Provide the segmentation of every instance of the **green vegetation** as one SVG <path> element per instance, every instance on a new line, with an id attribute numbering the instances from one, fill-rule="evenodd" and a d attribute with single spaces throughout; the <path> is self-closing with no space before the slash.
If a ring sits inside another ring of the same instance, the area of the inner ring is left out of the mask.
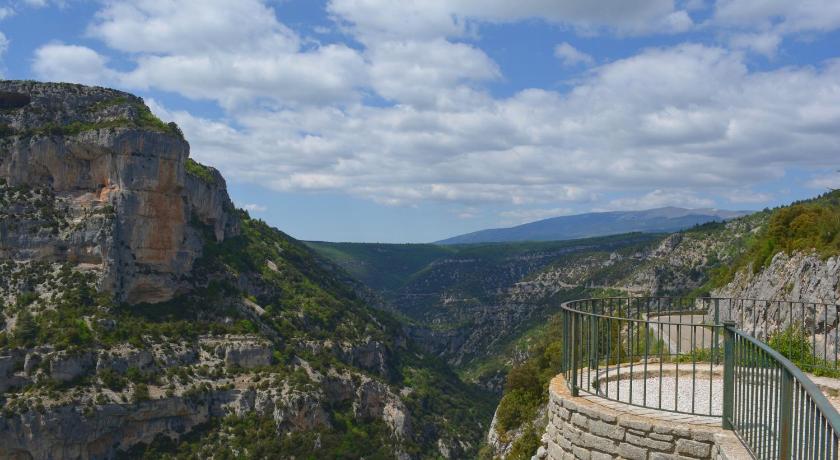
<path id="1" fill-rule="evenodd" d="M 186 172 L 196 177 L 204 182 L 212 185 L 216 183 L 216 179 L 213 174 L 211 168 L 208 167 L 197 162 L 191 158 L 187 158 L 185 165 Z"/>
<path id="2" fill-rule="evenodd" d="M 769 216 L 767 223 L 759 232 L 748 239 L 746 251 L 730 266 L 721 266 L 711 273 L 710 288 L 720 287 L 731 281 L 736 273 L 750 266 L 755 274 L 769 265 L 776 254 L 783 252 L 790 255 L 797 251 L 814 252 L 824 259 L 833 256 L 840 255 L 840 191 L 831 191 L 813 199 L 798 202 L 761 213 Z"/>
<path id="3" fill-rule="evenodd" d="M 384 291 L 394 291 L 400 288 L 412 275 L 421 270 L 437 259 L 458 253 L 455 248 L 431 244 L 395 244 L 307 242 L 306 244 L 322 256 L 339 265 L 355 278 L 371 288 Z"/>
<path id="4" fill-rule="evenodd" d="M 777 351 L 792 362 L 798 367 L 804 371 L 812 373 L 818 376 L 825 376 L 835 378 L 840 378 L 840 369 L 830 368 L 828 363 L 815 356 L 810 336 L 801 326 L 794 325 L 782 330 L 777 331 L 771 335 L 767 342 L 769 346 Z"/>
<path id="5" fill-rule="evenodd" d="M 143 459 L 166 460 L 208 458 L 220 460 L 277 458 L 280 452 L 283 458 L 294 458 L 310 460 L 325 458 L 347 460 L 361 458 L 376 460 L 393 459 L 396 446 L 388 436 L 387 429 L 381 421 L 362 424 L 354 422 L 352 416 L 338 411 L 332 421 L 335 428 L 331 430 L 321 429 L 278 436 L 275 423 L 271 417 L 264 417 L 252 414 L 242 417 L 231 416 L 202 425 L 176 442 L 165 436 L 159 436 L 149 445 L 141 444 L 119 454 L 117 459 Z"/>
<path id="6" fill-rule="evenodd" d="M 177 137 L 183 139 L 183 132 L 174 122 L 166 123 L 155 116 L 142 100 L 125 97 L 117 97 L 112 99 L 99 102 L 90 107 L 85 120 L 78 120 L 63 124 L 47 123 L 36 129 L 20 132 L 15 131 L 9 127 L 0 128 L 0 138 L 16 135 L 27 136 L 39 135 L 62 136 L 76 135 L 88 131 L 124 127 L 146 129 Z M 119 117 L 102 120 L 89 116 L 98 114 L 112 107 L 117 106 L 127 107 L 129 111 L 129 117 L 121 113 Z"/>
<path id="7" fill-rule="evenodd" d="M 562 322 L 559 315 L 555 315 L 547 323 L 544 333 L 537 338 L 530 348 L 530 358 L 524 362 L 512 368 L 507 375 L 504 394 L 497 410 L 497 432 L 504 438 L 506 433 L 534 420 L 540 407 L 547 402 L 548 394 L 547 388 L 550 380 L 560 372 L 562 353 Z"/>

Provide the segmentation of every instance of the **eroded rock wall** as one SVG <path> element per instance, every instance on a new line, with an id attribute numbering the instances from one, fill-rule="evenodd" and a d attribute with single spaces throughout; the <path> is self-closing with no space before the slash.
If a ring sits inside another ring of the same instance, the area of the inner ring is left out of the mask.
<path id="1" fill-rule="evenodd" d="M 0 181 L 10 207 L 31 208 L 32 213 L 7 213 L 0 221 L 0 256 L 6 259 L 82 263 L 99 272 L 101 288 L 113 292 L 119 300 L 132 303 L 165 301 L 185 288 L 179 280 L 190 271 L 204 244 L 202 231 L 193 225 L 194 220 L 212 228 L 217 241 L 238 234 L 237 220 L 222 177 L 207 167 L 211 181 L 188 174 L 185 169 L 190 147 L 176 128 L 155 120 L 140 98 L 114 90 L 73 85 L 9 81 L 1 81 L 0 98 L 23 95 L 30 101 L 19 107 L 0 111 Z M 48 197 L 31 202 L 19 192 L 35 189 Z M 56 219 L 55 225 L 45 225 L 48 217 Z M 18 231 L 21 226 L 33 228 L 28 232 Z"/>

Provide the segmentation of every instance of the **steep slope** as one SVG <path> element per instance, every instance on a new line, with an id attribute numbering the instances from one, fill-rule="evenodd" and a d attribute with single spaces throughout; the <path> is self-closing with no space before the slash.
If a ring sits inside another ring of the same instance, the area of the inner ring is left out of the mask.
<path id="1" fill-rule="evenodd" d="M 708 222 L 728 220 L 749 213 L 744 211 L 730 211 L 714 209 L 687 209 L 670 207 L 639 211 L 624 211 L 589 213 L 551 218 L 507 228 L 483 230 L 453 237 L 437 242 L 439 244 L 469 244 L 495 242 L 530 241 L 552 241 L 576 239 L 635 232 L 664 233 L 677 231 Z"/>
<path id="2" fill-rule="evenodd" d="M 716 293 L 746 295 L 751 298 L 797 300 L 832 303 L 840 299 L 838 280 L 838 257 L 840 253 L 840 191 L 832 191 L 821 196 L 775 209 L 769 213 L 768 224 L 756 233 L 747 250 L 729 269 L 720 273 L 713 287 L 722 288 Z"/>
<path id="3" fill-rule="evenodd" d="M 188 159 L 188 146 L 176 126 L 158 121 L 139 98 L 118 91 L 74 85 L 0 81 L 0 287 L 0 383 L 3 417 L 0 421 L 0 458 L 71 458 L 320 457 L 415 458 L 472 456 L 490 416 L 487 398 L 415 348 L 388 313 L 371 309 L 339 278 L 337 269 L 325 266 L 305 245 L 233 208 L 219 173 Z"/>

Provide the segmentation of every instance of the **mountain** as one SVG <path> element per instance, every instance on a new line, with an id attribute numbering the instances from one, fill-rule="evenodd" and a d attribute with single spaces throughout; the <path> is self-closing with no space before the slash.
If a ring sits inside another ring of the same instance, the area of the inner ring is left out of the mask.
<path id="1" fill-rule="evenodd" d="M 666 233 L 677 231 L 708 222 L 726 220 L 748 214 L 748 211 L 730 211 L 714 209 L 688 209 L 672 207 L 664 207 L 642 211 L 622 211 L 591 213 L 551 218 L 507 228 L 489 229 L 465 234 L 438 241 L 437 244 L 469 244 L 495 242 L 530 241 L 554 241 L 585 238 L 633 232 Z"/>
<path id="2" fill-rule="evenodd" d="M 0 458 L 60 459 L 163 458 L 462 458 L 474 456 L 492 415 L 493 400 L 486 392 L 462 382 L 446 365 L 424 353 L 406 334 L 392 314 L 372 308 L 357 293 L 347 274 L 296 240 L 232 206 L 222 174 L 189 158 L 189 145 L 176 125 L 158 121 L 139 97 L 106 88 L 24 81 L 0 81 L 0 411 Z"/>

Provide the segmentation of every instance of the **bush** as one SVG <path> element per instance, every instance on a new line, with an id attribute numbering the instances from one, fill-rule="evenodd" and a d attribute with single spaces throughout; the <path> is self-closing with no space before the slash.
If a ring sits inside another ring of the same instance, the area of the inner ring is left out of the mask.
<path id="1" fill-rule="evenodd" d="M 519 427 L 524 423 L 532 421 L 535 417 L 542 400 L 540 396 L 521 389 L 508 390 L 500 402 L 497 411 L 497 432 L 503 434 Z"/>
<path id="2" fill-rule="evenodd" d="M 150 399 L 149 390 L 147 384 L 135 384 L 134 391 L 132 397 L 133 402 L 136 403 L 148 400 Z"/>
<path id="3" fill-rule="evenodd" d="M 35 345 L 35 339 L 38 334 L 38 327 L 31 313 L 27 310 L 23 310 L 18 314 L 14 332 L 14 341 L 19 346 L 29 347 Z"/>
<path id="4" fill-rule="evenodd" d="M 771 335 L 768 341 L 768 345 L 780 353 L 785 357 L 801 368 L 807 368 L 811 366 L 814 360 L 812 347 L 807 334 L 804 329 L 798 326 L 791 326 L 782 331 L 778 331 Z"/>

